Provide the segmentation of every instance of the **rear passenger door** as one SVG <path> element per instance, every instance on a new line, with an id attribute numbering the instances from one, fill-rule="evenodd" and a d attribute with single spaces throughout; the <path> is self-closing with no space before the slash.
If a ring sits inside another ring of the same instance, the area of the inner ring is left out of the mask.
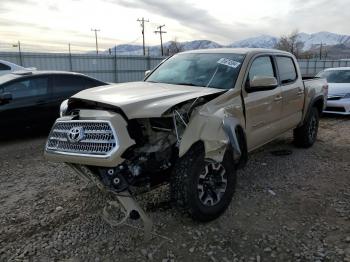
<path id="1" fill-rule="evenodd" d="M 280 129 L 279 124 L 282 112 L 282 94 L 280 86 L 276 86 L 270 90 L 266 90 L 262 88 L 254 91 L 249 91 L 249 81 L 255 77 L 273 77 L 277 78 L 276 69 L 271 55 L 264 55 L 253 58 L 254 59 L 248 68 L 248 74 L 246 78 L 244 91 L 245 90 L 244 98 L 246 118 L 246 131 L 248 146 L 248 150 L 251 150 L 263 144 L 268 142 L 278 134 Z"/>
<path id="2" fill-rule="evenodd" d="M 101 85 L 99 81 L 86 77 L 79 75 L 56 74 L 52 76 L 53 81 L 51 90 L 52 104 L 53 109 L 54 117 L 59 117 L 59 107 L 62 102 L 70 97 L 75 94 L 85 89 L 90 88 Z"/>
<path id="3" fill-rule="evenodd" d="M 292 57 L 288 56 L 279 55 L 275 57 L 279 79 L 279 81 L 282 91 L 283 102 L 282 111 L 282 115 L 281 128 L 286 130 L 295 127 L 299 123 L 302 116 L 302 112 L 304 104 L 304 87 L 301 78 L 298 74 L 296 63 Z"/>

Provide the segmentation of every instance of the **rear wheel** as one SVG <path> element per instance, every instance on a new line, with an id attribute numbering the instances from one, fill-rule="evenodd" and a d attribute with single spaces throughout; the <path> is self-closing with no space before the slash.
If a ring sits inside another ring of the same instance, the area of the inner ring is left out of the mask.
<path id="1" fill-rule="evenodd" d="M 232 154 L 230 151 L 226 152 L 222 163 L 204 160 L 204 150 L 203 145 L 197 144 L 190 149 L 178 162 L 173 172 L 170 186 L 172 199 L 178 207 L 187 211 L 194 220 L 203 221 L 209 221 L 214 219 L 221 215 L 227 208 L 231 201 L 235 190 L 236 180 L 236 174 L 232 158 Z"/>
<path id="2" fill-rule="evenodd" d="M 294 129 L 293 133 L 294 137 L 294 142 L 296 146 L 301 147 L 307 148 L 312 146 L 316 140 L 318 131 L 319 121 L 319 113 L 317 108 L 316 107 L 312 107 L 307 118 L 305 123 L 301 126 L 295 129 Z"/>

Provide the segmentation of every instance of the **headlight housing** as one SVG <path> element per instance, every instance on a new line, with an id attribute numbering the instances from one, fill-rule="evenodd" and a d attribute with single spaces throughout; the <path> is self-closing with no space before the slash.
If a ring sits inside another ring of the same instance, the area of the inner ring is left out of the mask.
<path id="1" fill-rule="evenodd" d="M 68 100 L 69 99 L 65 100 L 61 103 L 60 108 L 60 117 L 66 116 L 64 115 L 66 114 L 68 107 Z"/>

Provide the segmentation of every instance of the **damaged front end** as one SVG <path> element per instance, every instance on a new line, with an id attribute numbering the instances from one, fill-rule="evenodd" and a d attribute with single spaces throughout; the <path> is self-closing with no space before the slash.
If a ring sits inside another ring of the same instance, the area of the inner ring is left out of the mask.
<path id="1" fill-rule="evenodd" d="M 141 217 L 145 226 L 145 237 L 149 238 L 151 233 L 152 221 L 134 199 L 135 195 L 146 192 L 169 181 L 172 170 L 179 157 L 185 154 L 189 147 L 198 140 L 203 141 L 206 149 L 206 158 L 221 162 L 230 139 L 223 128 L 223 116 L 220 114 L 209 117 L 200 113 L 202 107 L 218 95 L 212 96 L 200 97 L 175 105 L 163 113 L 161 117 L 142 118 L 128 119 L 119 108 L 105 107 L 101 104 L 93 104 L 75 100 L 69 105 L 64 117 L 58 118 L 51 131 L 45 149 L 45 155 L 48 160 L 67 163 L 82 179 L 92 182 L 102 190 L 110 193 L 116 197 L 121 206 L 115 202 L 109 203 L 113 206 L 120 208 L 124 213 L 123 218 L 118 221 L 113 220 L 106 209 L 104 209 L 104 217 L 111 225 L 118 225 L 124 223 L 128 217 L 134 219 Z"/>

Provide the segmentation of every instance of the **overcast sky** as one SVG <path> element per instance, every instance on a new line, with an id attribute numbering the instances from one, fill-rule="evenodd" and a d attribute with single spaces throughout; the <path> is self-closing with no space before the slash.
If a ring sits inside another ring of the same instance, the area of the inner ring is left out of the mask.
<path id="1" fill-rule="evenodd" d="M 349 0 L 214 0 L 208 1 L 178 0 L 174 1 L 166 0 L 6 0 L 0 0 L 0 47 L 7 43 L 21 41 L 23 47 L 34 45 L 44 45 L 48 48 L 58 49 L 66 48 L 69 41 L 72 45 L 72 49 L 93 48 L 95 43 L 94 35 L 90 28 L 96 28 L 101 30 L 98 34 L 101 49 L 124 43 L 142 43 L 141 29 L 137 19 L 143 17 L 150 20 L 146 25 L 146 44 L 152 45 L 159 44 L 159 36 L 153 33 L 157 25 L 164 24 L 167 32 L 164 36 L 164 41 L 172 40 L 176 37 L 180 41 L 187 41 L 199 39 L 207 39 L 223 44 L 227 44 L 244 38 L 267 34 L 277 36 L 288 33 L 295 29 L 308 33 L 324 31 L 346 34 L 350 34 L 349 19 L 350 21 Z"/>

